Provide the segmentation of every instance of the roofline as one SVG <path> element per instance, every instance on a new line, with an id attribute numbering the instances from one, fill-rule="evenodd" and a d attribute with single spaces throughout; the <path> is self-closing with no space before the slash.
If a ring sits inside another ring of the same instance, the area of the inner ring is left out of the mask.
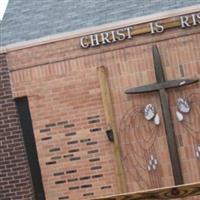
<path id="1" fill-rule="evenodd" d="M 94 34 L 94 33 L 107 31 L 113 29 L 117 29 L 123 27 L 140 24 L 145 23 L 152 21 L 159 20 L 176 16 L 189 14 L 191 13 L 200 11 L 200 4 L 197 4 L 197 5 L 175 9 L 170 10 L 140 17 L 128 19 L 101 25 L 82 29 L 77 30 L 69 32 L 61 33 L 43 37 L 22 42 L 15 43 L 0 47 L 0 53 L 4 53 L 8 52 L 27 48 L 45 44 L 59 41 L 63 40 L 76 38 L 79 37 L 86 35 Z"/>

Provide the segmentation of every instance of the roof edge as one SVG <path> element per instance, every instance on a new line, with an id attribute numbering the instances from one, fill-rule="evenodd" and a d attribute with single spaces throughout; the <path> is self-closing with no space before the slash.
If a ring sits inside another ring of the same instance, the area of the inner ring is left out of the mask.
<path id="1" fill-rule="evenodd" d="M 191 13 L 200 11 L 200 4 L 197 4 L 197 5 L 175 9 L 170 10 L 140 17 L 128 19 L 101 25 L 77 30 L 69 32 L 61 33 L 47 36 L 36 39 L 15 43 L 0 47 L 0 53 L 10 52 L 13 51 L 27 48 L 45 44 L 59 41 L 63 40 L 76 38 L 79 37 L 86 35 L 94 34 L 94 33 L 107 31 L 113 29 L 117 29 L 122 27 L 140 24 L 163 19 Z"/>

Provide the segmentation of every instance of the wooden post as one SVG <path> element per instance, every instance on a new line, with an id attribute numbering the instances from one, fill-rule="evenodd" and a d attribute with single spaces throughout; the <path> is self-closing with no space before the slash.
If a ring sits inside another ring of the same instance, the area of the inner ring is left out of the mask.
<path id="1" fill-rule="evenodd" d="M 119 192 L 120 193 L 128 192 L 127 191 L 125 176 L 121 160 L 121 153 L 120 149 L 118 132 L 117 131 L 115 118 L 113 106 L 112 99 L 111 95 L 108 81 L 107 72 L 106 68 L 103 66 L 97 68 L 98 75 L 99 79 L 101 92 L 103 103 L 106 121 L 107 122 L 107 126 L 113 131 L 114 143 L 112 143 L 113 145 L 115 156 L 117 167 L 117 175 Z"/>

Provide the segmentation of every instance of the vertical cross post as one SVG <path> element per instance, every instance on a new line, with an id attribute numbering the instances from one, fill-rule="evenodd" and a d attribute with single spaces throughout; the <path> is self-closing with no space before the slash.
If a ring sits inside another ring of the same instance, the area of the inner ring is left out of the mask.
<path id="1" fill-rule="evenodd" d="M 176 137 L 174 131 L 170 109 L 169 101 L 167 92 L 165 88 L 161 88 L 157 91 L 159 91 L 159 95 L 161 104 L 162 111 L 164 123 L 166 134 L 167 142 L 171 161 L 172 165 L 172 170 L 174 178 L 175 184 L 176 185 L 178 185 L 183 184 L 183 180 L 181 167 L 179 157 L 177 145 L 176 141 Z M 154 65 L 157 82 L 158 83 L 162 83 L 166 81 L 165 78 L 164 72 L 158 50 L 156 46 L 152 46 L 153 55 Z"/>

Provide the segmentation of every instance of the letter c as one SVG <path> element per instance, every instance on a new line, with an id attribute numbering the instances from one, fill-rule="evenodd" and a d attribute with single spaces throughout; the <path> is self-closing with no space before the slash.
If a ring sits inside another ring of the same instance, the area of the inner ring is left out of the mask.
<path id="1" fill-rule="evenodd" d="M 80 39 L 80 43 L 82 48 L 88 48 L 90 46 L 85 40 L 89 39 L 87 38 L 89 37 L 81 37 Z"/>

